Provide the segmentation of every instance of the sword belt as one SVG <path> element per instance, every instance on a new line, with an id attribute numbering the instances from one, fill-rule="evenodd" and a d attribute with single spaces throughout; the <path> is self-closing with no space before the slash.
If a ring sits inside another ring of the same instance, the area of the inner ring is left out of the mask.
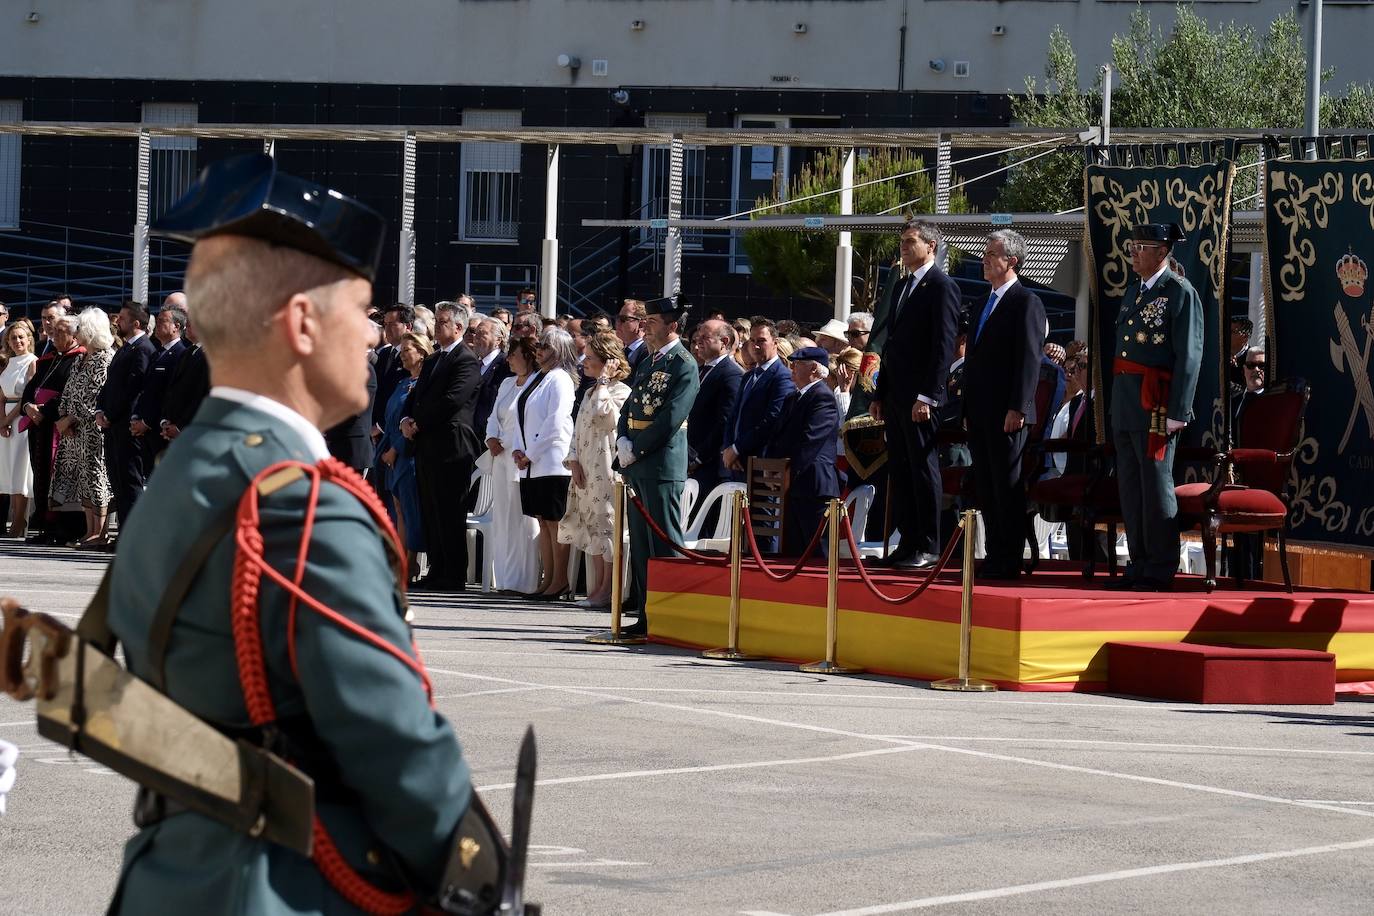
<path id="1" fill-rule="evenodd" d="M 1113 375 L 1136 375 L 1141 377 L 1140 405 L 1150 416 L 1148 447 L 1150 455 L 1156 461 L 1163 460 L 1167 451 L 1168 438 L 1167 415 L 1172 375 L 1172 370 L 1142 364 L 1126 359 L 1119 358 L 1114 361 Z"/>

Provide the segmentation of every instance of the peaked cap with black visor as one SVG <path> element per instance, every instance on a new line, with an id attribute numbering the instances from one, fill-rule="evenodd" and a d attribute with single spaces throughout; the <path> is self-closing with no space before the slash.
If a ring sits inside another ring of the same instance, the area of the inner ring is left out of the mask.
<path id="1" fill-rule="evenodd" d="M 666 321 L 672 321 L 681 322 L 691 308 L 690 304 L 679 295 L 670 296 L 647 300 L 645 304 L 646 315 L 659 315 Z"/>
<path id="2" fill-rule="evenodd" d="M 298 250 L 343 267 L 370 281 L 375 280 L 386 232 L 386 221 L 377 211 L 332 189 L 279 171 L 275 158 L 259 153 L 232 157 L 208 165 L 183 197 L 149 228 L 152 235 L 193 243 L 216 235 L 239 235 Z"/>

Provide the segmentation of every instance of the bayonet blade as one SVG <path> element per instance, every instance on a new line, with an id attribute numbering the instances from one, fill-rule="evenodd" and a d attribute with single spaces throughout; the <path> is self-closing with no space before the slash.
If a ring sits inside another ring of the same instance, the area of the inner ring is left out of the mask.
<path id="1" fill-rule="evenodd" d="M 527 912 L 538 912 L 534 906 L 526 907 L 523 897 L 530 837 L 537 764 L 536 739 L 531 725 L 523 736 L 518 760 L 514 796 L 510 848 L 505 888 L 502 901 L 502 912 L 517 916 L 526 916 Z"/>

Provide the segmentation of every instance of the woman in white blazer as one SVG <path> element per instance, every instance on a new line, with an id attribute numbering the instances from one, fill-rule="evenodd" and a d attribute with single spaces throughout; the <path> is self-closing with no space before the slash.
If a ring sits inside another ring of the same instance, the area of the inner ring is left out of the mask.
<path id="1" fill-rule="evenodd" d="M 526 593 L 538 589 L 540 574 L 537 546 L 539 530 L 537 521 L 522 512 L 519 485 L 520 473 L 513 458 L 513 452 L 524 447 L 517 415 L 517 402 L 538 376 L 533 343 L 526 339 L 512 339 L 507 359 L 513 374 L 502 382 L 485 430 L 486 442 L 489 451 L 492 497 L 490 535 L 482 549 L 491 557 L 494 587 L 499 590 Z"/>
<path id="2" fill-rule="evenodd" d="M 549 327 L 540 335 L 536 355 L 540 375 L 530 383 L 533 387 L 516 402 L 522 444 L 512 453 L 521 475 L 520 488 L 523 512 L 539 522 L 539 553 L 543 571 L 542 588 L 532 596 L 542 600 L 555 600 L 569 591 L 568 566 L 569 547 L 558 543 L 558 525 L 566 511 L 570 471 L 564 465 L 571 447 L 574 427 L 572 417 L 578 368 L 571 335 L 557 327 Z"/>

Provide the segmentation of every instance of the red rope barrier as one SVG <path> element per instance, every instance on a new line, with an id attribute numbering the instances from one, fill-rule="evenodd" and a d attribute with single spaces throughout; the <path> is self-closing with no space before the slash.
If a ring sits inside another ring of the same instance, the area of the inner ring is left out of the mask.
<path id="1" fill-rule="evenodd" d="M 631 490 L 627 490 L 631 503 L 635 506 L 646 521 L 653 532 L 659 539 L 676 551 L 689 559 L 715 566 L 729 566 L 729 558 L 710 555 L 692 550 L 673 541 L 661 527 L 652 517 L 636 493 Z"/>
<path id="2" fill-rule="evenodd" d="M 763 559 L 753 530 L 753 526 L 746 521 L 745 528 L 752 556 L 762 572 L 769 578 L 776 582 L 786 582 L 798 575 L 817 547 L 821 536 L 827 528 L 827 521 L 823 519 L 805 551 L 791 570 L 782 574 L 777 574 L 770 570 Z"/>
<path id="3" fill-rule="evenodd" d="M 935 578 L 943 569 L 949 560 L 963 532 L 962 526 L 954 531 L 936 565 L 930 569 L 924 580 L 909 594 L 900 598 L 893 598 L 884 594 L 873 582 L 863 564 L 858 546 L 847 518 L 844 520 L 843 533 L 849 546 L 854 565 L 858 572 L 860 578 L 872 593 L 882 602 L 895 605 L 908 603 L 923 593 L 933 582 Z"/>

